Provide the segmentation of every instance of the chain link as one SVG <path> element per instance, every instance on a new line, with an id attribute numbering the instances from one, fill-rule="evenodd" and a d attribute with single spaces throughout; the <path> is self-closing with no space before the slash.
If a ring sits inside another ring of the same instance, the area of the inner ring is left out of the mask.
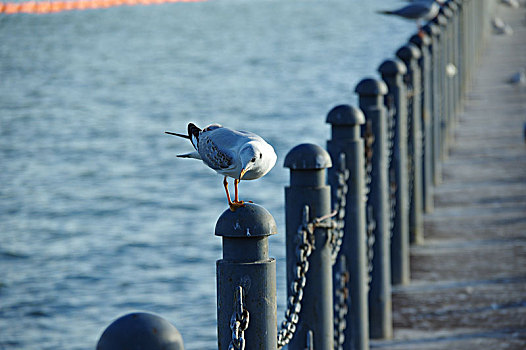
<path id="1" fill-rule="evenodd" d="M 396 208 L 397 203 L 396 198 L 397 185 L 394 166 L 393 165 L 393 157 L 395 145 L 396 125 L 395 114 L 396 116 L 396 106 L 394 102 L 394 95 L 388 95 L 386 100 L 386 104 L 388 109 L 388 164 L 387 168 L 389 169 L 388 177 L 389 185 L 389 227 L 390 237 L 392 237 L 394 229 Z"/>
<path id="2" fill-rule="evenodd" d="M 309 206 L 304 206 L 302 223 L 298 229 L 298 240 L 296 248 L 296 262 L 295 277 L 290 286 L 291 295 L 288 298 L 288 305 L 285 314 L 285 321 L 282 321 L 281 328 L 278 332 L 277 343 L 279 349 L 288 344 L 294 335 L 296 330 L 296 326 L 299 321 L 299 314 L 301 310 L 301 304 L 303 297 L 303 291 L 307 281 L 306 276 L 309 266 L 308 259 L 314 248 L 314 223 L 308 223 L 309 213 Z"/>
<path id="3" fill-rule="evenodd" d="M 334 265 L 338 256 L 343 241 L 345 224 L 346 206 L 346 196 L 348 192 L 348 188 L 347 181 L 348 181 L 350 172 L 346 167 L 345 153 L 340 153 L 339 160 L 339 166 L 337 171 L 335 174 L 338 186 L 333 197 L 333 206 L 334 210 L 333 213 L 335 217 L 333 220 L 332 230 L 330 242 L 331 250 L 332 264 Z"/>
<path id="4" fill-rule="evenodd" d="M 234 301 L 234 311 L 232 315 L 230 323 L 230 327 L 232 331 L 232 340 L 229 345 L 229 350 L 245 350 L 245 344 L 244 331 L 248 328 L 249 322 L 249 314 L 248 310 L 244 307 L 243 292 L 243 288 L 240 286 L 238 286 L 235 292 Z"/>
<path id="5" fill-rule="evenodd" d="M 413 97 L 414 99 L 413 87 L 409 81 L 407 84 L 407 135 L 409 136 L 407 140 L 408 146 L 408 150 L 412 156 L 407 158 L 408 183 L 408 207 L 411 207 L 412 203 L 412 198 L 414 186 L 414 163 L 413 159 L 414 155 L 412 150 L 414 149 L 414 145 L 413 138 L 409 135 L 412 135 L 413 113 Z"/>
<path id="6" fill-rule="evenodd" d="M 366 128 L 364 137 L 365 143 L 365 183 L 366 187 L 365 190 L 366 212 L 366 230 L 367 236 L 366 240 L 367 246 L 367 250 L 366 254 L 368 261 L 368 281 L 367 285 L 369 289 L 372 278 L 373 265 L 372 261 L 374 256 L 373 246 L 375 241 L 374 232 L 376 226 L 376 222 L 374 218 L 373 208 L 369 202 L 370 187 L 372 180 L 372 176 L 371 176 L 373 165 L 372 166 L 373 150 L 373 146 L 375 141 L 375 137 L 372 130 L 372 124 L 370 120 L 366 124 Z"/>
<path id="7" fill-rule="evenodd" d="M 307 282 L 306 275 L 309 269 L 309 263 L 308 259 L 315 248 L 315 239 L 314 232 L 315 228 L 319 228 L 334 229 L 334 224 L 332 221 L 328 222 L 323 222 L 336 215 L 336 211 L 322 217 L 314 219 L 312 222 L 308 222 L 309 216 L 309 207 L 306 205 L 303 210 L 302 222 L 298 229 L 297 234 L 298 241 L 296 248 L 296 264 L 294 280 L 291 282 L 290 287 L 291 294 L 288 298 L 288 305 L 285 314 L 285 321 L 282 321 L 281 328 L 278 332 L 277 341 L 279 349 L 288 344 L 294 335 L 296 330 L 296 326 L 299 321 L 299 314 L 301 310 L 301 304 L 303 297 L 303 291 Z"/>
<path id="8" fill-rule="evenodd" d="M 336 274 L 336 284 L 334 310 L 334 350 L 343 350 L 343 345 L 345 341 L 345 336 L 344 332 L 346 328 L 346 315 L 347 315 L 350 302 L 350 296 L 348 286 L 350 280 L 350 276 L 346 266 L 346 257 L 342 254 L 340 258 L 339 270 Z"/>

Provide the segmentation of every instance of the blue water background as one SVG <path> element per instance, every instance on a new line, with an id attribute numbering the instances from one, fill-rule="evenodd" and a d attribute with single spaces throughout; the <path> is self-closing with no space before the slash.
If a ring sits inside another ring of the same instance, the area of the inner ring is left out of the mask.
<path id="1" fill-rule="evenodd" d="M 43 15 L 0 15 L 0 349 L 93 349 L 104 328 L 118 316 L 134 310 L 145 310 L 161 314 L 180 329 L 188 349 L 216 349 L 215 261 L 221 257 L 221 240 L 213 235 L 216 220 L 227 207 L 220 177 L 197 161 L 176 159 L 175 154 L 191 151 L 189 142 L 162 134 L 166 130 L 184 132 L 190 120 L 201 126 L 214 122 L 259 133 L 276 148 L 278 165 L 263 179 L 240 183 L 241 197 L 265 206 L 276 218 L 280 233 L 270 238 L 270 254 L 278 259 L 278 320 L 282 320 L 285 301 L 284 188 L 288 181 L 288 170 L 283 168 L 284 155 L 295 145 L 306 141 L 324 145 L 330 133 L 324 118 L 333 106 L 343 103 L 357 104 L 353 88 L 363 77 L 377 76 L 376 69 L 416 30 L 413 23 L 377 15 L 374 10 L 399 6 L 402 2 L 394 0 L 218 0 L 199 3 L 181 3 L 68 12 Z"/>

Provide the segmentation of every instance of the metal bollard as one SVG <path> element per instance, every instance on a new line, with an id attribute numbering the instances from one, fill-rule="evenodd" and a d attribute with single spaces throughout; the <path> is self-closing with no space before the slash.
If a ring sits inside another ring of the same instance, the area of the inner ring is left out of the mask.
<path id="1" fill-rule="evenodd" d="M 432 103 L 431 114 L 431 125 L 433 144 L 432 148 L 433 152 L 432 157 L 433 184 L 436 186 L 442 182 L 442 165 L 440 159 L 441 145 L 440 147 L 441 117 L 441 100 L 442 92 L 440 89 L 440 54 L 440 31 L 438 26 L 430 22 L 423 29 L 431 39 L 430 56 L 431 60 L 432 82 L 431 105 Z"/>
<path id="2" fill-rule="evenodd" d="M 329 154 L 321 147 L 311 144 L 302 144 L 293 148 L 287 155 L 284 162 L 284 166 L 290 169 L 290 186 L 285 188 L 286 226 L 287 283 L 289 287 L 297 278 L 297 260 L 298 232 L 305 224 L 304 215 L 309 224 L 318 218 L 327 217 L 330 213 L 330 188 L 326 183 L 326 169 L 332 166 Z M 288 350 L 305 350 L 307 343 L 308 332 L 312 331 L 312 341 L 314 349 L 333 349 L 334 343 L 332 265 L 330 245 L 330 230 L 326 227 L 315 226 L 313 232 L 314 247 L 308 261 L 309 268 L 306 274 L 306 279 L 296 332 L 288 345 Z M 291 297 L 291 289 L 286 296 Z"/>
<path id="3" fill-rule="evenodd" d="M 248 350 L 277 350 L 276 288 L 276 264 L 274 259 L 268 257 L 268 236 L 272 235 L 277 233 L 276 224 L 271 214 L 265 209 L 259 205 L 247 203 L 244 207 L 239 208 L 233 213 L 229 208 L 221 215 L 216 224 L 215 235 L 222 237 L 223 253 L 223 259 L 217 261 L 217 300 L 218 348 L 222 350 L 228 350 L 231 342 L 244 342 Z M 232 324 L 239 320 L 241 329 L 232 329 Z M 243 332 L 244 327 L 248 322 L 248 328 Z M 248 311 L 248 315 L 244 315 L 244 310 Z"/>
<path id="4" fill-rule="evenodd" d="M 451 145 L 453 141 L 454 108 L 454 88 L 453 80 L 447 72 L 449 71 L 449 65 L 451 65 L 454 59 L 453 56 L 453 43 L 454 39 L 453 26 L 453 12 L 448 6 L 443 6 L 440 11 L 447 21 L 446 28 L 445 26 L 446 39 L 444 42 L 446 49 L 445 48 L 446 56 L 446 68 L 444 72 L 446 83 L 446 88 L 445 92 L 446 96 L 446 135 L 445 133 L 447 148 L 445 151 L 446 158 L 448 156 Z"/>
<path id="5" fill-rule="evenodd" d="M 369 129 L 374 139 L 372 146 L 372 164 L 370 190 L 367 202 L 367 209 L 371 215 L 368 219 L 367 225 L 376 224 L 372 226 L 372 233 L 374 238 L 372 262 L 369 258 L 370 279 L 369 308 L 371 337 L 376 338 L 391 337 L 392 333 L 390 297 L 386 297 L 391 294 L 390 245 L 390 200 L 388 172 L 388 143 L 392 140 L 388 139 L 390 120 L 384 102 L 384 97 L 387 93 L 387 86 L 383 81 L 372 79 L 364 79 L 356 86 L 355 91 L 359 96 L 359 104 L 366 117 L 366 123 L 365 130 Z"/>
<path id="6" fill-rule="evenodd" d="M 440 34 L 439 47 L 439 55 L 437 58 L 439 62 L 438 71 L 439 90 L 436 92 L 440 94 L 439 102 L 440 104 L 440 141 L 440 160 L 444 160 L 446 158 L 447 142 L 446 132 L 447 114 L 447 95 L 446 76 L 445 74 L 447 62 L 447 54 L 446 50 L 447 46 L 445 43 L 448 39 L 446 30 L 447 20 L 444 15 L 438 15 L 433 21 L 439 29 Z"/>
<path id="7" fill-rule="evenodd" d="M 394 134 L 393 157 L 389 168 L 390 178 L 390 188 L 395 190 L 394 197 L 394 208 L 391 237 L 391 282 L 393 285 L 408 284 L 410 280 L 409 247 L 409 213 L 407 167 L 407 93 L 403 78 L 407 71 L 406 67 L 402 61 L 396 59 L 384 61 L 378 69 L 381 74 L 388 87 L 389 93 L 387 96 L 393 105 L 394 112 Z"/>
<path id="8" fill-rule="evenodd" d="M 165 319 L 155 314 L 143 312 L 135 312 L 123 316 L 111 323 L 102 334 L 95 349 L 100 350 L 133 349 L 166 350 L 184 350 L 183 340 L 181 335 L 177 329 L 169 322 Z"/>
<path id="9" fill-rule="evenodd" d="M 360 134 L 360 126 L 365 123 L 365 117 L 360 109 L 346 105 L 335 106 L 328 114 L 326 122 L 332 125 L 332 139 L 327 142 L 327 148 L 333 160 L 339 159 L 342 152 L 345 156 L 346 168 L 350 171 L 350 176 L 347 182 L 348 188 L 346 199 L 345 232 L 340 254 L 346 261 L 345 270 L 349 272 L 350 278 L 349 297 L 347 302 L 349 309 L 346 319 L 347 327 L 344 332 L 345 336 L 344 349 L 368 349 L 368 325 L 373 326 L 372 320 L 368 323 L 367 292 L 366 228 L 364 192 L 365 188 L 364 167 L 364 142 Z M 385 298 L 378 297 L 380 304 L 373 306 L 380 309 L 375 315 L 386 309 L 384 313 L 388 315 L 373 325 L 378 328 L 389 328 L 391 316 L 390 301 L 390 288 L 385 289 Z M 329 169 L 329 180 L 332 188 L 336 188 L 336 167 Z"/>
<path id="10" fill-rule="evenodd" d="M 433 212 L 433 189 L 432 184 L 433 180 L 432 167 L 433 147 L 432 118 L 431 111 L 432 77 L 430 51 L 431 39 L 425 34 L 420 35 L 415 35 L 410 38 L 410 42 L 419 48 L 421 55 L 418 61 L 421 73 L 421 101 L 422 105 L 421 110 L 421 132 L 423 136 L 422 141 L 422 155 L 421 159 L 422 165 L 422 187 L 423 209 L 427 214 Z"/>
<path id="11" fill-rule="evenodd" d="M 422 168 L 421 155 L 422 147 L 421 118 L 420 81 L 421 77 L 420 70 L 416 61 L 420 56 L 420 51 L 414 44 L 409 44 L 404 46 L 397 51 L 397 55 L 405 64 L 407 68 L 408 97 L 411 104 L 411 108 L 408 107 L 408 164 L 409 170 L 408 174 L 409 180 L 409 221 L 410 243 L 423 244 L 423 219 L 422 182 Z"/>

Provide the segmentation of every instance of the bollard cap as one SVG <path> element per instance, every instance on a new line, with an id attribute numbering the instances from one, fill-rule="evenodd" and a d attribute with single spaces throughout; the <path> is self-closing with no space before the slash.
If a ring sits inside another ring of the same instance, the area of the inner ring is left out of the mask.
<path id="1" fill-rule="evenodd" d="M 424 31 L 424 33 L 422 33 L 419 35 L 413 35 L 409 40 L 409 42 L 414 44 L 421 49 L 424 47 L 429 46 L 431 43 L 431 39 L 428 34 Z"/>
<path id="2" fill-rule="evenodd" d="M 450 9 L 444 6 L 440 8 L 440 14 L 441 14 L 447 18 L 448 19 L 453 17 L 453 11 Z"/>
<path id="3" fill-rule="evenodd" d="M 409 44 L 402 46 L 396 53 L 396 55 L 406 63 L 413 59 L 419 59 L 421 55 L 420 51 L 414 44 L 410 43 Z"/>
<path id="4" fill-rule="evenodd" d="M 160 316 L 151 313 L 141 312 L 134 312 L 121 317 L 116 320 L 108 326 L 99 339 L 96 350 L 117 350 L 121 349 L 138 350 L 142 349 L 157 350 L 184 350 L 183 340 L 181 335 L 177 329 L 169 322 Z"/>
<path id="5" fill-rule="evenodd" d="M 407 69 L 405 65 L 401 60 L 397 59 L 388 59 L 381 64 L 378 69 L 381 74 L 389 76 L 394 75 L 403 74 L 407 73 Z"/>
<path id="6" fill-rule="evenodd" d="M 383 81 L 370 78 L 366 78 L 359 82 L 354 91 L 361 96 L 370 96 L 387 95 L 388 91 L 387 85 Z"/>
<path id="7" fill-rule="evenodd" d="M 359 108 L 348 105 L 340 105 L 335 107 L 328 113 L 327 117 L 326 122 L 335 125 L 361 125 L 365 123 L 365 117 L 363 113 Z"/>
<path id="8" fill-rule="evenodd" d="M 228 209 L 224 211 L 217 221 L 215 228 L 215 235 L 225 237 L 240 237 L 244 238 L 269 236 L 277 233 L 277 226 L 273 217 L 266 209 L 259 205 L 251 203 L 245 203 L 245 206 L 239 208 L 234 211 Z"/>
<path id="9" fill-rule="evenodd" d="M 446 3 L 446 7 L 447 5 L 452 11 L 453 12 L 457 11 L 459 6 L 453 1 L 449 1 Z"/>
<path id="10" fill-rule="evenodd" d="M 434 18 L 436 19 L 433 19 L 433 23 L 434 23 L 442 27 L 445 27 L 447 24 L 447 19 L 444 15 L 440 14 L 439 15 Z"/>
<path id="11" fill-rule="evenodd" d="M 292 170 L 314 170 L 330 168 L 332 165 L 331 158 L 327 151 L 318 145 L 312 144 L 300 144 L 292 149 L 286 156 L 284 162 L 284 166 Z"/>
<path id="12" fill-rule="evenodd" d="M 429 36 L 436 36 L 440 34 L 440 30 L 437 25 L 432 22 L 428 22 L 428 24 L 427 24 L 422 28 L 425 33 Z"/>

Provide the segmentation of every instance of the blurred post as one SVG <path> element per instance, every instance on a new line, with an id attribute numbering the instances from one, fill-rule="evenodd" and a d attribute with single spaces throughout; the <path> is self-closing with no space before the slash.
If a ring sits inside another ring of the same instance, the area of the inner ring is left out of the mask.
<path id="1" fill-rule="evenodd" d="M 370 326 L 371 336 L 375 338 L 388 338 L 392 336 L 391 305 L 390 232 L 390 205 L 388 171 L 388 137 L 390 121 L 384 102 L 384 97 L 387 93 L 387 86 L 382 80 L 364 79 L 356 87 L 355 91 L 359 96 L 359 105 L 364 113 L 366 120 L 365 128 L 374 140 L 372 144 L 371 175 L 370 191 L 366 205 L 371 208 L 368 225 L 372 225 L 372 233 L 375 241 L 372 247 L 372 261 L 369 259 L 369 267 L 370 281 L 369 304 Z M 371 249 L 369 241 L 369 250 Z"/>
<path id="2" fill-rule="evenodd" d="M 364 142 L 360 132 L 361 125 L 365 123 L 364 115 L 360 109 L 346 105 L 335 106 L 328 114 L 326 122 L 332 125 L 332 139 L 327 142 L 327 148 L 333 159 L 339 159 L 342 152 L 345 156 L 346 167 L 349 171 L 350 176 L 347 182 L 348 188 L 346 199 L 346 206 L 344 234 L 340 255 L 345 257 L 346 270 L 350 276 L 349 298 L 347 300 L 349 311 L 346 317 L 345 341 L 343 345 L 343 349 L 368 349 L 367 277 L 366 242 L 366 226 L 364 192 L 365 187 L 364 166 Z M 334 167 L 329 170 L 329 180 L 333 188 L 337 187 L 335 172 L 338 170 Z M 373 306 L 383 309 L 383 305 L 390 300 L 390 294 L 388 301 L 380 300 L 381 304 Z M 376 326 L 382 327 L 381 323 Z"/>
<path id="3" fill-rule="evenodd" d="M 421 101 L 420 97 L 421 76 L 417 61 L 421 54 L 418 48 L 412 44 L 407 44 L 399 49 L 396 54 L 405 64 L 407 68 L 406 82 L 408 88 L 407 92 L 408 98 L 408 162 L 409 194 L 409 222 L 410 242 L 417 244 L 423 243 L 423 213 L 422 190 L 422 164 L 421 160 L 422 144 L 421 119 Z"/>
<path id="4" fill-rule="evenodd" d="M 398 59 L 384 61 L 378 69 L 388 87 L 389 93 L 386 97 L 392 105 L 394 128 L 393 151 L 392 159 L 389 170 L 390 178 L 390 188 L 395 191 L 391 196 L 393 213 L 391 233 L 391 281 L 392 285 L 408 284 L 410 280 L 409 247 L 409 222 L 407 164 L 407 93 L 403 78 L 407 71 L 406 67 L 403 62 Z"/>
<path id="5" fill-rule="evenodd" d="M 421 123 L 422 145 L 422 155 L 421 159 L 422 165 L 422 187 L 423 209 L 427 214 L 433 212 L 433 188 L 432 184 L 433 180 L 432 168 L 433 152 L 432 117 L 431 111 L 432 87 L 432 73 L 430 65 L 431 62 L 430 51 L 431 40 L 427 34 L 422 33 L 419 35 L 415 35 L 410 38 L 410 42 L 417 46 L 421 53 L 418 63 L 421 74 Z"/>

